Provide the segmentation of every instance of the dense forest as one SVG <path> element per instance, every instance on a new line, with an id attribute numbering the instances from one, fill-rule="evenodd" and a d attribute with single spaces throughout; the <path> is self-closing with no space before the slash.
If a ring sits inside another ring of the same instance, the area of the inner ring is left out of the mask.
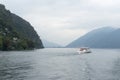
<path id="1" fill-rule="evenodd" d="M 0 4 L 0 50 L 5 50 L 3 51 L 10 50 L 24 50 L 38 48 L 43 48 L 43 45 L 38 35 L 32 26 L 28 22 L 16 15 L 12 13 L 8 10 L 6 10 L 4 5 Z"/>

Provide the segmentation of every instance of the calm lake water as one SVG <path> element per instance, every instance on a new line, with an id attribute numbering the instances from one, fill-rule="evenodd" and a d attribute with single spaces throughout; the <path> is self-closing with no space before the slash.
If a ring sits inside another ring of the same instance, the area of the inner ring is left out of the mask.
<path id="1" fill-rule="evenodd" d="M 86 54 L 78 54 L 77 49 L 61 48 L 60 49 L 56 48 L 55 49 L 53 48 L 49 49 L 50 48 L 46 49 L 37 50 L 29 51 L 22 51 L 0 52 L 0 80 L 120 80 L 120 49 L 106 49 L 108 50 L 102 49 L 92 49 L 92 53 Z"/>

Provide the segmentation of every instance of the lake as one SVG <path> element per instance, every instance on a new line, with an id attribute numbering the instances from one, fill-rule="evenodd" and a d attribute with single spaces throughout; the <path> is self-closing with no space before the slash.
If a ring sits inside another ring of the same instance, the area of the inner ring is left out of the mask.
<path id="1" fill-rule="evenodd" d="M 28 51 L 8 51 L 10 52 L 4 51 L 0 51 L 0 80 L 120 80 L 120 49 L 91 49 L 92 51 L 92 53 L 86 54 L 78 54 L 77 49 L 71 48 L 47 48 L 45 49 L 34 50 Z"/>

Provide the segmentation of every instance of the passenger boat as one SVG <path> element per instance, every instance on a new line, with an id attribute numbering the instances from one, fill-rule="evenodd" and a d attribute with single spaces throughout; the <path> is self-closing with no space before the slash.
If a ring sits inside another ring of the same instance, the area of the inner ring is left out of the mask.
<path id="1" fill-rule="evenodd" d="M 80 48 L 78 52 L 81 53 L 91 53 L 91 52 L 90 48 L 86 47 L 82 47 L 84 48 Z"/>

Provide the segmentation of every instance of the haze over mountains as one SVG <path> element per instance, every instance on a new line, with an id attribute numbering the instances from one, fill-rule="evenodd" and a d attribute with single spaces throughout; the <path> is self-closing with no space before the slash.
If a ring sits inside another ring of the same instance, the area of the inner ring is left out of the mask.
<path id="1" fill-rule="evenodd" d="M 61 48 L 62 46 L 56 43 L 48 41 L 44 39 L 42 39 L 43 44 L 45 48 Z"/>
<path id="2" fill-rule="evenodd" d="M 120 28 L 114 29 L 116 28 L 108 27 L 105 27 L 97 29 L 94 30 L 89 32 L 83 36 L 72 42 L 65 47 L 73 47 L 71 48 L 78 47 L 84 47 L 99 48 L 120 48 L 120 36 L 119 38 L 120 32 Z"/>

